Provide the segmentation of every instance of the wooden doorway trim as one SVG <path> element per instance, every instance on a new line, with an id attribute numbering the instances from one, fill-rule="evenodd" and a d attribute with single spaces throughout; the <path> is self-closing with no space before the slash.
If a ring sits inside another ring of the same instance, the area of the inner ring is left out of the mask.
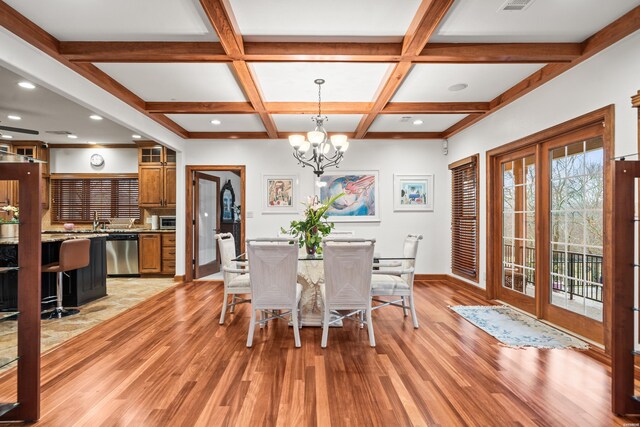
<path id="1" fill-rule="evenodd" d="M 194 228 L 192 219 L 193 217 L 193 205 L 194 201 L 193 186 L 193 179 L 195 171 L 227 171 L 239 174 L 241 183 L 241 192 L 240 196 L 241 210 L 241 242 L 245 241 L 245 229 L 246 219 L 245 215 L 246 209 L 246 165 L 187 165 L 185 168 L 185 196 L 186 202 L 185 225 L 185 282 L 189 282 L 193 281 L 194 274 L 193 261 L 193 234 Z"/>
<path id="2" fill-rule="evenodd" d="M 500 284 L 500 269 L 496 268 L 498 257 L 501 252 L 497 231 L 501 225 L 497 220 L 500 216 L 500 206 L 496 197 L 500 182 L 495 177 L 499 157 L 523 148 L 533 146 L 541 147 L 542 143 L 599 123 L 604 123 L 604 128 L 602 134 L 604 153 L 604 202 L 603 211 L 604 215 L 603 240 L 604 251 L 603 260 L 603 343 L 606 351 L 609 355 L 611 342 L 611 298 L 613 261 L 612 257 L 613 233 L 612 223 L 613 203 L 613 180 L 612 173 L 614 149 L 614 106 L 610 105 L 494 149 L 487 152 L 486 157 L 487 214 L 486 218 L 487 240 L 486 254 L 487 294 L 489 298 L 496 298 L 497 288 Z M 548 202 L 548 196 L 537 190 L 536 195 L 537 210 L 541 212 L 549 209 Z M 536 304 L 536 317 L 543 317 L 541 304 Z M 545 170 L 541 166 L 541 156 L 538 154 L 538 165 L 537 170 L 544 174 Z M 538 250 L 539 256 L 535 259 L 538 265 L 545 255 Z M 538 233 L 546 232 L 538 227 Z M 541 241 L 537 235 L 537 242 Z"/>

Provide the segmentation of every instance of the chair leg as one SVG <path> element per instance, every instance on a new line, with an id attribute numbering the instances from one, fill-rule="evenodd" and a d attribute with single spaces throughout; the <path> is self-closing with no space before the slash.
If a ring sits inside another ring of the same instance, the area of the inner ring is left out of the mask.
<path id="1" fill-rule="evenodd" d="M 410 305 L 412 318 L 413 322 L 414 328 L 418 329 L 419 325 L 416 313 L 415 306 L 415 300 L 414 296 L 412 292 L 409 298 Z"/>
<path id="2" fill-rule="evenodd" d="M 228 294 L 225 288 L 223 302 L 220 319 L 219 324 L 224 324 L 226 311 L 227 311 L 228 298 Z"/>
<path id="3" fill-rule="evenodd" d="M 251 317 L 247 341 L 247 347 L 252 347 L 253 338 L 255 329 L 256 317 L 256 310 L 252 308 L 251 313 Z"/>
<path id="4" fill-rule="evenodd" d="M 262 322 L 266 317 L 265 312 L 266 311 L 262 310 L 260 312 L 260 323 L 259 328 L 262 329 L 267 325 L 268 325 L 268 322 Z"/>
<path id="5" fill-rule="evenodd" d="M 401 297 L 402 301 L 402 305 L 403 313 L 404 317 L 408 317 L 408 313 L 406 297 L 404 296 Z"/>
<path id="6" fill-rule="evenodd" d="M 329 326 L 330 316 L 330 311 L 329 309 L 325 307 L 324 312 L 323 326 L 322 337 L 321 346 L 322 348 L 326 348 L 328 339 Z"/>
<path id="7" fill-rule="evenodd" d="M 371 307 L 370 305 L 367 309 L 366 318 L 368 328 L 368 332 L 370 344 L 371 348 L 376 346 L 374 334 L 373 323 L 372 316 Z"/>
<path id="8" fill-rule="evenodd" d="M 231 302 L 230 313 L 234 313 L 235 310 L 236 294 L 230 294 L 232 295 Z"/>
<path id="9" fill-rule="evenodd" d="M 294 339 L 295 347 L 299 348 L 300 347 L 301 347 L 300 337 L 299 324 L 299 315 L 297 307 L 293 307 L 291 313 L 293 330 L 294 334 Z"/>

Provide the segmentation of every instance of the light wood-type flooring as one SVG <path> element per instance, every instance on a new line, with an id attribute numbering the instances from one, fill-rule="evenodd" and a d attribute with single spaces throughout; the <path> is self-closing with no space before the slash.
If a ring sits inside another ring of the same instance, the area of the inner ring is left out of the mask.
<path id="1" fill-rule="evenodd" d="M 416 289 L 420 329 L 414 331 L 410 318 L 403 319 L 401 309 L 387 307 L 374 313 L 377 348 L 369 348 L 366 330 L 352 324 L 330 330 L 328 349 L 320 349 L 321 328 L 302 328 L 302 349 L 294 348 L 291 328 L 282 320 L 257 333 L 252 350 L 245 347 L 249 310 L 246 304 L 222 326 L 218 325 L 222 293 L 221 284 L 200 283 L 177 286 L 63 344 L 42 357 L 42 417 L 39 426 L 254 426 L 258 425 L 307 426 L 398 426 L 402 425 L 481 426 L 606 426 L 638 421 L 615 418 L 610 411 L 610 369 L 581 351 L 563 350 L 511 349 L 499 345 L 496 340 L 449 310 L 448 305 L 471 305 L 488 304 L 478 296 L 440 282 L 418 283 Z M 0 393 L 7 394 L 9 378 L 0 379 Z"/>

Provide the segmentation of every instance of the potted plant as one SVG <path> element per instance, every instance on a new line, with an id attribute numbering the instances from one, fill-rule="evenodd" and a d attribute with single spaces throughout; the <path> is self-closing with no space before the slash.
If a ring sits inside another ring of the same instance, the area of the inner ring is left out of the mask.
<path id="1" fill-rule="evenodd" d="M 2 207 L 2 210 L 6 212 L 11 214 L 11 218 L 6 220 L 1 220 L 0 227 L 0 236 L 10 238 L 18 236 L 19 224 L 19 208 L 10 205 Z"/>
<path id="2" fill-rule="evenodd" d="M 320 203 L 317 196 L 313 198 L 309 197 L 306 204 L 306 208 L 304 212 L 305 218 L 300 221 L 291 221 L 288 231 L 281 227 L 281 232 L 294 236 L 299 241 L 299 247 L 305 247 L 308 255 L 312 255 L 322 252 L 321 243 L 324 236 L 328 235 L 335 226 L 334 223 L 328 221 L 328 216 L 326 212 L 329 208 L 336 200 L 344 195 L 344 192 L 335 196 L 325 203 Z"/>

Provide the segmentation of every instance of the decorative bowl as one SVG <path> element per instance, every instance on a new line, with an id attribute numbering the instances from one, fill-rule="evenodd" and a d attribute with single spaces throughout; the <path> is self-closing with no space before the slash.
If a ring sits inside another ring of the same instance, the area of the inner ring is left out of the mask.
<path id="1" fill-rule="evenodd" d="M 75 226 L 74 223 L 65 223 L 64 225 L 63 223 L 63 228 L 68 231 L 69 231 L 73 230 Z"/>

